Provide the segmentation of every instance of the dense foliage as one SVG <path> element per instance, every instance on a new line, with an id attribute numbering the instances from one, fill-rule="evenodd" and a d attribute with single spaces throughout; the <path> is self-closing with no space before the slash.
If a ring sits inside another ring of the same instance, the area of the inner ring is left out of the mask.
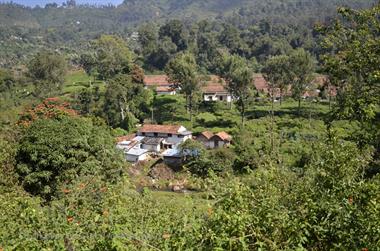
<path id="1" fill-rule="evenodd" d="M 40 195 L 51 200 L 51 196 L 56 196 L 62 184 L 69 183 L 81 176 L 95 175 L 104 176 L 104 179 L 111 180 L 116 178 L 120 173 L 121 159 L 114 148 L 114 142 L 109 132 L 101 125 L 99 125 L 94 121 L 73 117 L 64 116 L 58 119 L 41 119 L 34 122 L 28 127 L 19 142 L 18 151 L 16 156 L 17 164 L 16 171 L 25 190 L 35 195 Z"/>

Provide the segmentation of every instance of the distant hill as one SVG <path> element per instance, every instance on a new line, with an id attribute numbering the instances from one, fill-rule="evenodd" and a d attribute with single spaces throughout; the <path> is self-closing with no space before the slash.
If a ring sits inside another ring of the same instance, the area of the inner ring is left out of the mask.
<path id="1" fill-rule="evenodd" d="M 81 46 L 85 47 L 88 41 L 102 34 L 117 34 L 126 37 L 134 31 L 143 23 L 148 22 L 163 23 L 170 19 L 177 19 L 184 20 L 189 23 L 207 19 L 230 23 L 239 28 L 246 28 L 263 20 L 267 22 L 290 26 L 303 26 L 310 30 L 316 21 L 326 22 L 335 16 L 337 6 L 348 6 L 354 8 L 367 8 L 375 4 L 379 0 L 125 0 L 122 4 L 116 6 L 102 6 L 78 5 L 74 7 L 60 7 L 54 4 L 44 8 L 32 8 L 12 3 L 0 4 L 0 65 L 6 65 L 19 60 L 34 52 L 39 48 L 50 48 L 64 50 L 69 54 L 78 50 Z"/>

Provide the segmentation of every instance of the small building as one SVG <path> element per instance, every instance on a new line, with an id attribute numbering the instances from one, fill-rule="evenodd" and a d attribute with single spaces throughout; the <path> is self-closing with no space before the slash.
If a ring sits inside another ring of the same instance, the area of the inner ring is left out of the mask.
<path id="1" fill-rule="evenodd" d="M 225 132 L 220 132 L 216 134 L 211 133 L 213 132 L 206 131 L 204 132 L 203 132 L 197 137 L 197 141 L 201 142 L 207 149 L 213 149 L 217 148 L 226 147 L 230 145 L 232 140 L 232 136 L 231 136 Z"/>
<path id="2" fill-rule="evenodd" d="M 168 149 L 162 153 L 165 164 L 169 165 L 167 166 L 177 167 L 181 166 L 182 162 L 182 156 L 180 150 L 177 148 L 173 148 L 175 149 Z"/>
<path id="3" fill-rule="evenodd" d="M 126 154 L 126 160 L 130 162 L 137 162 L 146 160 L 148 156 L 148 150 L 140 148 L 141 147 L 134 147 L 127 151 Z"/>
<path id="4" fill-rule="evenodd" d="M 186 128 L 180 125 L 162 125 L 144 124 L 137 133 L 138 136 L 146 137 L 151 138 L 163 138 L 162 144 L 163 148 L 174 148 L 171 146 L 177 145 L 187 140 L 192 138 L 192 132 L 187 130 Z"/>
<path id="5" fill-rule="evenodd" d="M 221 78 L 217 76 L 211 74 L 210 79 L 202 88 L 203 95 L 203 99 L 205 102 L 216 101 L 220 101 L 229 103 L 232 102 L 232 95 L 227 91 L 225 81 Z"/>
<path id="6" fill-rule="evenodd" d="M 163 147 L 163 144 L 164 138 L 156 138 L 144 137 L 141 141 L 141 148 L 144 149 L 145 149 L 151 152 L 159 153 Z"/>
<path id="7" fill-rule="evenodd" d="M 207 131 L 203 132 L 199 135 L 198 134 L 197 141 L 202 142 L 204 146 L 208 149 L 209 149 L 213 148 L 211 144 L 211 138 L 215 135 L 212 132 Z"/>
<path id="8" fill-rule="evenodd" d="M 153 89 L 154 90 L 160 95 L 175 95 L 176 91 L 172 83 L 169 82 L 167 75 L 146 75 L 144 78 L 144 84 L 145 88 Z"/>

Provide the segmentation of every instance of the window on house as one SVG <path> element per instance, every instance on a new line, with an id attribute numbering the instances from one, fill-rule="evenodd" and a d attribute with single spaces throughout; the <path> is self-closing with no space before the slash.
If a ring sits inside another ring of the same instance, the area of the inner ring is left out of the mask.
<path id="1" fill-rule="evenodd" d="M 219 96 L 219 100 L 222 101 L 223 101 L 223 96 Z"/>
<path id="2" fill-rule="evenodd" d="M 158 137 L 158 133 L 154 133 L 154 137 Z"/>
<path id="3" fill-rule="evenodd" d="M 145 132 L 140 133 L 143 135 L 141 136 L 145 136 L 146 135 Z"/>
<path id="4" fill-rule="evenodd" d="M 168 137 L 172 137 L 172 133 L 171 135 L 169 132 Z"/>

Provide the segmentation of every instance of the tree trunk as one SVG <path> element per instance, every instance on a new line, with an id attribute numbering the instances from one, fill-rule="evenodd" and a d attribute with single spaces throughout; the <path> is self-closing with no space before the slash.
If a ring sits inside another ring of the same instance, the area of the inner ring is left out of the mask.
<path id="1" fill-rule="evenodd" d="M 193 103 L 192 96 L 191 94 L 189 97 L 189 112 L 190 122 L 192 122 L 192 107 Z"/>
<path id="2" fill-rule="evenodd" d="M 298 115 L 300 115 L 301 107 L 301 97 L 299 97 L 298 100 Z"/>
<path id="3" fill-rule="evenodd" d="M 121 117 L 121 121 L 124 121 L 125 117 L 125 113 L 123 104 L 120 100 L 119 103 Z"/>
<path id="4" fill-rule="evenodd" d="M 274 100 L 275 100 L 273 88 L 272 89 L 272 94 L 271 115 L 271 151 L 273 155 L 274 152 Z"/>
<path id="5" fill-rule="evenodd" d="M 241 101 L 241 119 L 242 127 L 246 126 L 245 125 L 245 105 L 244 101 Z"/>

